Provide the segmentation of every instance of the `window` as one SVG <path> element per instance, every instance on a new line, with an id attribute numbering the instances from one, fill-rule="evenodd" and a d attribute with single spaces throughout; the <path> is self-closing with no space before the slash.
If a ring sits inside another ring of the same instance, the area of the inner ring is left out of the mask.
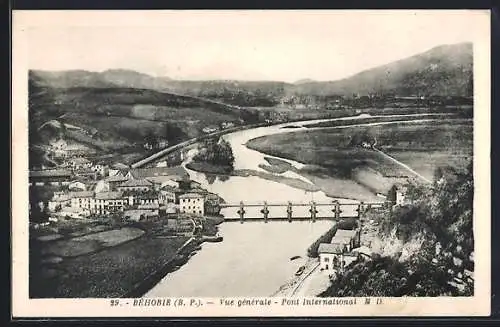
<path id="1" fill-rule="evenodd" d="M 324 262 L 329 262 L 329 258 L 327 257 L 325 257 L 324 260 Z"/>
<path id="2" fill-rule="evenodd" d="M 200 214 L 203 212 L 200 210 L 199 213 Z"/>

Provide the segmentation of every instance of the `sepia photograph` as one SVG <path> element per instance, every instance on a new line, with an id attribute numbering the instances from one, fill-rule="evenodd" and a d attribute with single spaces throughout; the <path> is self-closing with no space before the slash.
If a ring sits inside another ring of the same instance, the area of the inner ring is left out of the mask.
<path id="1" fill-rule="evenodd" d="M 346 315 L 363 315 L 418 313 L 445 314 L 488 314 L 490 297 L 489 126 L 489 10 L 427 10 L 189 11 L 13 11 L 13 188 L 13 265 L 19 312 L 41 312 L 44 303 L 66 316 L 98 300 L 101 314 L 107 310 L 121 314 L 160 315 L 164 314 L 217 315 L 233 314 L 290 315 L 335 315 L 346 309 Z M 429 308 L 417 308 L 418 299 L 443 302 L 426 302 Z"/>

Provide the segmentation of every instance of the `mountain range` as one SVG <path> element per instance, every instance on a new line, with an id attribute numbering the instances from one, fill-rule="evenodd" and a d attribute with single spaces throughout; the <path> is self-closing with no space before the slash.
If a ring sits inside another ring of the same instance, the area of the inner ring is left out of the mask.
<path id="1" fill-rule="evenodd" d="M 135 71 L 122 69 L 113 69 L 100 72 L 92 72 L 81 70 L 54 72 L 35 70 L 30 71 L 30 76 L 38 85 L 56 88 L 89 87 L 96 88 L 106 88 L 119 87 L 149 89 L 164 92 L 171 92 L 188 95 L 212 98 L 240 98 L 244 105 L 251 106 L 252 99 L 267 99 L 271 101 L 281 97 L 293 95 L 314 95 L 319 96 L 363 94 L 377 93 L 382 94 L 395 94 L 403 96 L 418 95 L 467 96 L 473 95 L 473 56 L 471 43 L 461 43 L 450 45 L 442 45 L 425 52 L 381 66 L 361 72 L 355 75 L 336 81 L 315 81 L 305 79 L 292 83 L 277 81 L 248 81 L 220 80 L 198 81 L 174 80 L 168 77 L 155 77 Z"/>

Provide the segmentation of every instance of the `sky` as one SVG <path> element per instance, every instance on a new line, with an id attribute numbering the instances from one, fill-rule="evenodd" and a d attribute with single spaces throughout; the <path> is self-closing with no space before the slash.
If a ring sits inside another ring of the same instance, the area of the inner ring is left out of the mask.
<path id="1" fill-rule="evenodd" d="M 482 22 L 489 21 L 488 11 L 457 10 L 453 11 L 430 10 L 426 11 L 381 10 L 363 11 L 332 10 L 328 11 L 64 11 L 13 12 L 13 37 L 20 35 L 27 44 L 29 69 L 54 70 L 79 69 L 93 71 L 103 71 L 107 69 L 129 69 L 157 76 L 166 76 L 177 79 L 195 80 L 206 79 L 273 80 L 292 82 L 302 79 L 311 79 L 321 81 L 342 79 L 361 71 L 420 53 L 439 45 L 474 41 L 479 35 Z"/>

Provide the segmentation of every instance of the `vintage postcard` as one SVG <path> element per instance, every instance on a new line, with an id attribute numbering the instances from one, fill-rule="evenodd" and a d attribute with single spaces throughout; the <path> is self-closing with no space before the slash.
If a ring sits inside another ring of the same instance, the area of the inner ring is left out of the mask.
<path id="1" fill-rule="evenodd" d="M 281 316 L 484 316 L 490 313 L 490 14 L 486 10 L 224 11 L 13 11 L 12 203 L 13 317 L 110 317 Z"/>

